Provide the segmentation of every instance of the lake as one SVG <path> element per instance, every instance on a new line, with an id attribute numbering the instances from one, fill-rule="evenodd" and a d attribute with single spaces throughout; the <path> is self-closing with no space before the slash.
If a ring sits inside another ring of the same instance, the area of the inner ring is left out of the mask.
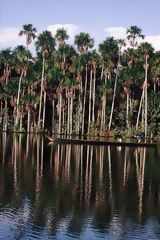
<path id="1" fill-rule="evenodd" d="M 38 135 L 6 134 L 4 133 L 0 135 L 0 239 L 59 239 L 88 239 L 119 239 L 123 240 L 128 239 L 160 239 L 160 147 L 154 148 L 144 148 L 100 146 L 49 144 L 44 137 Z"/>

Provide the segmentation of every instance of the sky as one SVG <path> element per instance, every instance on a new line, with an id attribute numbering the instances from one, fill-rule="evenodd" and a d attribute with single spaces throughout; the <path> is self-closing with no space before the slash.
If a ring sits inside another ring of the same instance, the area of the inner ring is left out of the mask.
<path id="1" fill-rule="evenodd" d="M 142 33 L 146 36 L 145 40 L 151 43 L 155 50 L 160 50 L 160 23 L 159 18 L 160 4 L 160 0 L 78 0 L 80 1 L 74 0 L 0 0 L 0 50 L 1 50 L 7 47 L 14 47 L 21 44 L 25 44 L 25 37 L 18 37 L 18 33 L 24 24 L 32 23 L 34 27 L 36 27 L 39 33 L 45 30 L 50 30 L 54 36 L 57 28 L 64 27 L 70 36 L 69 43 L 73 44 L 75 35 L 81 32 L 88 32 L 95 40 L 95 47 L 109 36 L 112 36 L 116 38 L 126 38 L 126 29 L 133 25 L 139 26 L 142 30 Z M 32 43 L 31 49 L 34 48 Z"/>

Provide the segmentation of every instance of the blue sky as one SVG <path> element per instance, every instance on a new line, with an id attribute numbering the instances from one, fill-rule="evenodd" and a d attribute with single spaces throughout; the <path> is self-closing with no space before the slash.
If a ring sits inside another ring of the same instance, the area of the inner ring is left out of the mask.
<path id="1" fill-rule="evenodd" d="M 9 45 L 13 47 L 17 44 L 24 43 L 24 39 L 17 37 L 17 33 L 24 23 L 25 24 L 32 23 L 38 30 L 40 32 L 47 29 L 53 31 L 53 33 L 58 26 L 54 24 L 60 24 L 59 26 L 63 25 L 70 31 L 71 39 L 73 43 L 74 35 L 82 31 L 89 32 L 92 37 L 94 37 L 97 44 L 105 39 L 108 35 L 112 35 L 115 37 L 125 37 L 125 30 L 132 25 L 136 25 L 142 28 L 143 32 L 147 37 L 146 40 L 151 42 L 156 49 L 156 50 L 160 49 L 160 29 L 159 22 L 160 0 L 86 0 L 80 0 L 82 1 L 71 0 L 1 0 L 0 17 L 0 49 L 7 47 Z"/>

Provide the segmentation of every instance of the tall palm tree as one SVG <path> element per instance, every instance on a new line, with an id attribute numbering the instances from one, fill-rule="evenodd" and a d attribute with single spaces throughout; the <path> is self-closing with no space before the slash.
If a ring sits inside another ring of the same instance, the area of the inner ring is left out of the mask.
<path id="1" fill-rule="evenodd" d="M 142 38 L 143 40 L 145 36 L 142 34 L 142 32 L 141 28 L 138 27 L 134 25 L 135 26 L 130 26 L 130 28 L 128 28 L 126 32 L 127 36 L 127 38 L 130 42 L 130 44 L 133 48 L 137 47 L 138 43 L 137 38 Z"/>
<path id="2" fill-rule="evenodd" d="M 31 59 L 31 53 L 27 50 L 26 50 L 24 46 L 20 45 L 15 48 L 13 54 L 14 54 L 15 62 L 15 67 L 18 74 L 20 75 L 18 85 L 17 99 L 16 108 L 15 126 L 18 127 L 18 124 L 20 116 L 20 110 L 19 106 L 20 100 L 21 90 L 22 78 L 25 77 L 28 69 L 29 63 L 28 59 Z"/>
<path id="3" fill-rule="evenodd" d="M 154 50 L 152 46 L 152 45 L 147 42 L 143 42 L 145 43 L 141 43 L 140 47 L 139 45 L 139 50 L 142 57 L 143 55 L 144 61 L 145 75 L 145 79 L 143 85 L 143 89 L 142 93 L 141 100 L 139 107 L 137 124 L 138 126 L 138 123 L 140 111 L 142 104 L 143 98 L 144 100 L 144 124 L 145 137 L 147 137 L 148 120 L 148 73 L 149 65 L 148 61 L 151 56 L 152 55 Z"/>
<path id="4" fill-rule="evenodd" d="M 43 92 L 44 80 L 45 66 L 45 62 L 46 58 L 50 56 L 53 52 L 55 49 L 55 44 L 56 46 L 55 40 L 52 36 L 51 32 L 49 31 L 43 31 L 38 37 L 36 43 L 36 50 L 41 53 L 42 59 L 42 67 L 41 84 L 40 98 L 39 107 L 38 124 L 38 128 L 40 131 L 41 124 L 41 120 L 42 104 Z"/>
<path id="5" fill-rule="evenodd" d="M 35 26 L 34 28 L 32 24 L 26 24 L 22 26 L 22 30 L 20 30 L 19 35 L 20 37 L 24 35 L 25 37 L 26 35 L 26 40 L 27 48 L 28 50 L 28 46 L 31 44 L 32 40 L 34 40 L 36 37 L 37 28 L 36 30 Z"/>
<path id="6" fill-rule="evenodd" d="M 114 106 L 116 94 L 117 84 L 118 76 L 120 68 L 120 64 L 121 50 L 124 45 L 125 47 L 125 40 L 121 39 L 119 39 L 118 41 L 117 39 L 118 51 L 118 59 L 116 73 L 115 81 L 114 86 L 113 96 L 111 110 L 110 118 L 109 123 L 108 130 L 110 130 L 112 122 L 112 118 L 113 114 Z"/>
<path id="7" fill-rule="evenodd" d="M 2 64 L 3 68 L 3 72 L 1 78 L 1 82 L 3 86 L 3 84 L 7 85 L 8 83 L 9 78 L 11 74 L 11 69 L 13 62 L 13 53 L 10 48 L 8 48 L 6 49 L 1 51 L 0 56 L 0 63 Z M 6 96 L 4 100 L 5 102 L 5 109 L 4 113 L 3 130 L 6 131 L 7 131 L 7 127 L 8 121 L 7 123 L 8 113 L 7 102 L 7 98 Z"/>
<path id="8" fill-rule="evenodd" d="M 19 35 L 20 37 L 24 35 L 26 38 L 26 40 L 27 50 L 33 39 L 34 40 L 36 38 L 36 34 L 37 30 L 32 24 L 26 24 L 22 26 L 22 30 L 20 30 Z M 30 108 L 28 108 L 28 121 L 27 132 L 30 132 Z M 28 87 L 28 94 L 30 94 L 29 89 Z"/>
<path id="9" fill-rule="evenodd" d="M 87 48 L 92 48 L 94 45 L 94 39 L 90 37 L 90 35 L 88 33 L 82 32 L 80 34 L 75 36 L 75 39 L 74 44 L 77 45 L 77 48 L 80 54 L 85 52 L 89 49 Z"/>

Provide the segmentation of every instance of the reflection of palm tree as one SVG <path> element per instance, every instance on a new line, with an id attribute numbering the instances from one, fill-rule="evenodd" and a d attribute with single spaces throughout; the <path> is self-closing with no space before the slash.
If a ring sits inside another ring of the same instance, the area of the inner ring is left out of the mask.
<path id="1" fill-rule="evenodd" d="M 142 213 L 143 206 L 142 203 L 143 203 L 143 199 L 144 183 L 144 174 L 145 168 L 146 152 L 146 148 L 137 148 L 135 151 L 136 164 L 137 180 L 138 188 L 139 204 L 139 221 L 141 221 L 143 211 Z"/>
<path id="2" fill-rule="evenodd" d="M 108 156 L 109 170 L 109 189 L 110 201 L 112 201 L 112 173 L 111 158 L 111 150 L 109 145 L 108 147 Z"/>
<path id="3" fill-rule="evenodd" d="M 123 184 L 125 188 L 126 182 L 128 179 L 129 172 L 130 168 L 130 163 L 129 152 L 129 148 L 127 147 L 125 148 L 125 152 L 124 167 L 124 172 L 123 177 L 124 175 L 123 180 Z"/>

